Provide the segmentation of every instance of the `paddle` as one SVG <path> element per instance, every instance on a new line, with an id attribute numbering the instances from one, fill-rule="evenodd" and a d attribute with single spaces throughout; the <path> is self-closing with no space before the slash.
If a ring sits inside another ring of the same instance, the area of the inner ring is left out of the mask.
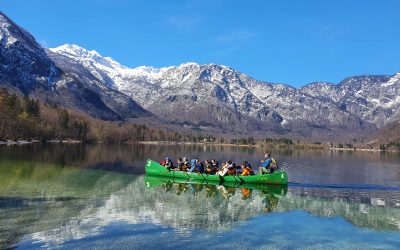
<path id="1" fill-rule="evenodd" d="M 204 180 L 207 180 L 203 175 L 202 173 L 199 173 L 197 174 L 202 176 Z"/>
<path id="2" fill-rule="evenodd" d="M 242 184 L 246 182 L 240 177 L 240 176 L 236 176 L 240 179 L 241 183 Z"/>
<path id="3" fill-rule="evenodd" d="M 189 174 L 185 171 L 182 172 L 185 172 L 189 179 L 191 178 Z"/>
<path id="4" fill-rule="evenodd" d="M 201 175 L 206 182 L 208 180 L 202 175 L 204 174 L 198 173 L 198 175 Z M 188 177 L 190 179 L 191 179 L 190 175 L 185 171 L 184 171 Z"/>
<path id="5" fill-rule="evenodd" d="M 222 185 L 225 181 L 225 179 L 220 175 L 218 175 L 220 180 L 220 183 L 218 184 Z"/>
<path id="6" fill-rule="evenodd" d="M 237 182 L 236 177 L 238 177 L 240 181 L 240 184 L 243 184 L 244 182 L 244 180 L 238 176 L 234 175 L 233 177 L 234 177 L 236 183 L 236 180 Z"/>

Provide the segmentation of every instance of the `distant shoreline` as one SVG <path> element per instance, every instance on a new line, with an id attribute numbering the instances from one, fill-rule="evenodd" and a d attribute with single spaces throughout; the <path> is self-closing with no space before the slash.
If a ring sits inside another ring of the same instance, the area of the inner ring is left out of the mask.
<path id="1" fill-rule="evenodd" d="M 269 144 L 238 144 L 210 142 L 186 142 L 164 141 L 132 141 L 130 142 L 119 143 L 122 144 L 133 144 L 156 145 L 193 145 L 216 146 L 224 146 L 245 147 L 264 148 L 262 147 L 284 148 L 302 150 L 320 150 L 343 151 L 351 151 L 374 152 L 400 152 L 400 151 L 391 149 L 384 150 L 380 149 L 362 148 L 352 147 L 354 148 L 348 148 L 326 147 L 322 145 L 306 144 L 293 144 L 289 145 L 268 143 Z M 45 142 L 41 142 L 38 140 L 26 141 L 28 140 L 20 140 L 14 141 L 10 140 L 4 141 L 0 141 L 0 146 L 3 145 L 7 146 L 16 145 L 24 145 L 36 143 L 41 143 L 45 144 L 48 143 L 52 144 L 52 143 L 75 144 L 84 143 L 83 141 L 75 140 L 59 140 L 53 139 Z M 92 144 L 115 144 L 113 143 L 107 143 L 100 141 L 95 142 L 89 142 Z"/>
<path id="2" fill-rule="evenodd" d="M 343 151 L 352 151 L 375 152 L 398 152 L 400 151 L 390 149 L 386 150 L 366 148 L 344 148 L 326 147 L 318 145 L 308 144 L 304 144 L 284 145 L 280 144 L 276 145 L 272 144 L 256 144 L 252 145 L 246 144 L 234 144 L 224 143 L 202 142 L 180 142 L 158 141 L 139 141 L 135 142 L 130 142 L 130 144 L 136 144 L 159 145 L 196 145 L 219 146 L 224 146 L 247 147 L 251 147 L 260 148 L 269 146 L 271 147 L 288 148 L 301 150 L 304 149 L 320 150 Z"/>

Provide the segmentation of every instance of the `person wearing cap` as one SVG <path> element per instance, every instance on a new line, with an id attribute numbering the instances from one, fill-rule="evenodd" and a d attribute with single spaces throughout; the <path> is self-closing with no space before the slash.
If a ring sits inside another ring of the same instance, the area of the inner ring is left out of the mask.
<path id="1" fill-rule="evenodd" d="M 271 155 L 268 153 L 265 154 L 265 159 L 261 161 L 261 164 L 259 168 L 259 173 L 263 174 L 266 173 L 272 173 L 270 167 L 270 166 L 272 162 Z"/>

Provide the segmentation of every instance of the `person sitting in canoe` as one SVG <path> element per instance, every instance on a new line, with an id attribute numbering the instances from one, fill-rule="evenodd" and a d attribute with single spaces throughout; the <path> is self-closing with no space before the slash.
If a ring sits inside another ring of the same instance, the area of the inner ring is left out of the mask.
<path id="1" fill-rule="evenodd" d="M 277 164 L 275 160 L 273 159 L 269 153 L 267 153 L 265 154 L 265 158 L 262 162 L 261 160 L 261 166 L 259 168 L 259 173 L 263 174 L 266 173 L 273 173 L 276 168 L 277 170 Z"/>
<path id="2" fill-rule="evenodd" d="M 195 172 L 199 173 L 203 173 L 204 171 L 204 165 L 199 159 L 196 165 L 196 169 L 197 171 Z"/>
<path id="3" fill-rule="evenodd" d="M 213 159 L 212 158 L 211 162 L 213 169 L 214 173 L 217 173 L 219 170 L 219 162 L 217 160 Z"/>
<path id="4" fill-rule="evenodd" d="M 217 175 L 221 176 L 225 176 L 227 174 L 228 170 L 228 165 L 230 165 L 226 162 L 222 162 L 222 169 L 216 173 Z"/>
<path id="5" fill-rule="evenodd" d="M 189 172 L 193 172 L 191 173 L 195 172 L 196 168 L 196 163 L 197 165 L 198 160 L 197 158 L 193 158 L 190 163 L 190 167 Z"/>
<path id="6" fill-rule="evenodd" d="M 181 171 L 188 171 L 189 168 L 190 170 L 190 166 L 189 162 L 186 157 L 183 157 L 183 165 Z"/>
<path id="7" fill-rule="evenodd" d="M 268 153 L 266 153 L 264 157 L 264 160 L 261 161 L 261 164 L 259 168 L 259 173 L 263 174 L 266 173 L 270 173 L 270 172 L 269 168 L 271 163 L 272 163 L 271 155 Z"/>
<path id="8" fill-rule="evenodd" d="M 208 175 L 215 174 L 213 167 L 211 163 L 211 161 L 207 160 L 206 160 L 204 164 L 205 168 L 205 173 Z"/>
<path id="9" fill-rule="evenodd" d="M 252 172 L 251 165 L 246 161 L 245 160 L 241 166 L 242 170 L 241 176 L 247 176 L 252 175 L 251 172 Z"/>
<path id="10" fill-rule="evenodd" d="M 230 160 L 227 162 L 228 166 L 227 165 L 228 170 L 227 174 L 233 176 L 234 174 L 235 176 L 237 172 L 236 169 L 236 164 L 231 160 Z"/>
<path id="11" fill-rule="evenodd" d="M 162 165 L 165 167 L 169 170 L 174 169 L 174 167 L 173 163 L 169 157 L 166 157 L 165 163 Z"/>
<path id="12" fill-rule="evenodd" d="M 246 168 L 249 169 L 250 173 L 250 175 L 255 175 L 254 171 L 250 163 L 246 161 Z"/>
<path id="13" fill-rule="evenodd" d="M 193 173 L 203 173 L 204 171 L 204 166 L 202 162 L 197 158 L 196 159 L 192 159 L 191 163 L 191 167 L 189 171 Z"/>
<path id="14" fill-rule="evenodd" d="M 178 158 L 177 161 L 177 170 L 178 170 L 182 171 L 183 163 L 182 159 L 180 158 Z"/>

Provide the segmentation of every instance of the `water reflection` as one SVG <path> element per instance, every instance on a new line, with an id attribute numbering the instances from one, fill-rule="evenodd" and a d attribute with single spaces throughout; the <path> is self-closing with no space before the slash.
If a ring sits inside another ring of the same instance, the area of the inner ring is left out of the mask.
<path id="1" fill-rule="evenodd" d="M 290 215 L 292 211 L 304 211 L 323 220 L 339 217 L 358 227 L 383 231 L 400 232 L 400 190 L 341 188 L 324 187 L 301 185 L 285 187 L 229 184 L 173 182 L 167 179 L 148 179 L 142 175 L 130 174 L 143 172 L 144 161 L 148 158 L 156 159 L 158 155 L 195 155 L 202 157 L 212 154 L 223 159 L 232 158 L 251 159 L 255 161 L 262 149 L 245 149 L 230 148 L 176 147 L 164 146 L 160 147 L 131 145 L 123 146 L 65 145 L 40 149 L 36 146 L 22 147 L 5 147 L 0 149 L 0 249 L 19 245 L 23 242 L 40 242 L 40 246 L 54 247 L 69 241 L 83 239 L 103 233 L 106 228 L 123 224 L 143 226 L 152 225 L 163 228 L 172 228 L 176 234 L 190 236 L 196 232 L 228 232 L 250 221 L 264 220 L 264 216 L 271 217 L 281 213 L 282 224 Z M 300 152 L 300 159 L 293 150 L 291 156 L 282 154 L 279 158 L 286 162 L 292 162 L 293 166 L 288 168 L 290 177 L 305 183 L 311 179 L 323 179 L 336 183 L 345 182 L 342 178 L 343 169 L 355 169 L 361 172 L 357 177 L 348 178 L 352 183 L 357 182 L 374 187 L 375 183 L 368 182 L 370 174 L 362 171 L 371 169 L 368 163 L 356 161 L 367 157 L 374 166 L 375 176 L 383 186 L 399 186 L 398 180 L 391 179 L 398 174 L 397 162 L 390 161 L 398 156 L 344 154 L 343 159 L 349 163 L 345 167 L 329 163 L 330 157 L 340 164 L 342 156 L 328 152 Z M 323 175 L 320 170 L 321 163 L 313 163 L 314 159 L 307 159 L 313 154 L 330 167 Z M 376 167 L 378 163 L 385 167 Z M 308 169 L 314 169 L 307 174 Z"/>
<path id="2" fill-rule="evenodd" d="M 247 183 L 233 183 L 225 182 L 223 183 L 211 181 L 197 180 L 191 180 L 189 181 L 184 179 L 164 177 L 152 176 L 146 176 L 144 180 L 147 188 L 159 188 L 164 191 L 174 193 L 177 195 L 192 195 L 207 199 L 218 199 L 229 200 L 236 196 L 236 192 L 241 195 L 241 200 L 247 200 L 252 198 L 253 194 L 257 192 L 262 198 L 266 213 L 267 212 L 271 211 L 277 206 L 279 197 L 283 197 L 286 195 L 288 188 L 286 185 L 271 185 Z"/>
<path id="3" fill-rule="evenodd" d="M 251 216 L 262 214 L 264 212 L 286 212 L 296 210 L 302 210 L 307 211 L 317 216 L 329 217 L 334 216 L 340 216 L 346 219 L 353 224 L 362 227 L 372 228 L 378 230 L 400 231 L 400 191 L 389 192 L 377 190 L 367 192 L 360 190 L 335 189 L 325 188 L 295 187 L 289 186 L 289 192 L 285 186 L 276 186 L 257 184 L 245 184 L 241 185 L 225 183 L 222 186 L 217 183 L 210 183 L 204 184 L 196 183 L 180 182 L 176 179 L 163 178 L 157 177 L 146 177 L 145 182 L 147 187 L 156 189 L 152 192 L 161 193 L 160 196 L 168 196 L 165 200 L 159 197 L 163 202 L 168 203 L 168 207 L 174 207 L 178 199 L 186 201 L 189 203 L 192 202 L 192 197 L 195 196 L 206 204 L 212 199 L 213 203 L 209 208 L 217 206 L 220 211 L 224 211 L 233 214 L 248 210 L 252 211 Z M 224 203 L 228 201 L 236 204 L 230 208 L 234 211 L 226 211 Z M 190 205 L 185 206 L 186 202 L 181 205 L 190 210 Z M 174 198 L 173 193 L 177 196 L 183 196 Z M 221 222 L 221 224 L 230 224 L 225 222 Z M 187 221 L 191 218 L 183 218 Z M 243 214 L 240 218 L 245 219 Z M 217 228 L 221 228 L 220 224 Z"/>
<path id="4" fill-rule="evenodd" d="M 32 144 L 34 145 L 0 147 L 0 160 L 23 160 L 37 163 L 54 164 L 61 166 L 73 166 L 88 169 L 104 169 L 116 172 L 136 174 L 144 174 L 144 164 L 147 159 L 159 160 L 167 156 L 176 159 L 180 157 L 198 157 L 203 160 L 213 158 L 221 161 L 230 159 L 239 163 L 246 160 L 256 166 L 266 151 L 270 152 L 287 171 L 289 175 L 289 181 L 297 183 L 330 184 L 362 184 L 400 187 L 400 153 L 395 153 L 365 152 L 317 150 L 300 150 L 280 148 L 265 148 L 243 147 L 211 145 L 147 145 L 137 144 L 116 145 L 100 144 L 94 145 L 72 144 Z"/>

